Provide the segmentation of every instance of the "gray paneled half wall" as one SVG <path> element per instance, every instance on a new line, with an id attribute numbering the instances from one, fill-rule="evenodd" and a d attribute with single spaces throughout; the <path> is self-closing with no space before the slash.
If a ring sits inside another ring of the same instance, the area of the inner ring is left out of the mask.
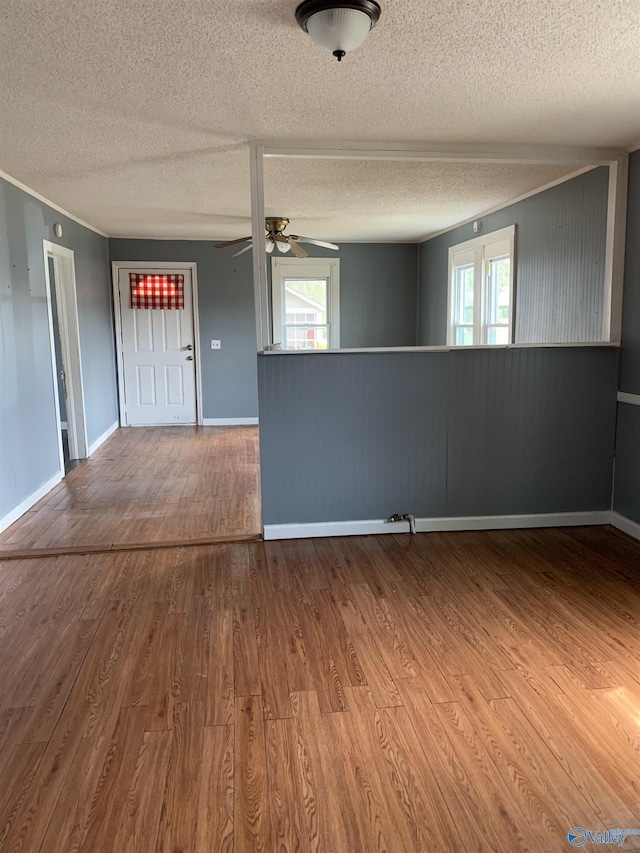
<path id="1" fill-rule="evenodd" d="M 618 353 L 614 347 L 565 347 L 402 353 L 262 355 L 258 360 L 263 511 L 265 525 L 381 519 L 395 512 L 410 512 L 421 518 L 594 511 L 610 509 Z"/>

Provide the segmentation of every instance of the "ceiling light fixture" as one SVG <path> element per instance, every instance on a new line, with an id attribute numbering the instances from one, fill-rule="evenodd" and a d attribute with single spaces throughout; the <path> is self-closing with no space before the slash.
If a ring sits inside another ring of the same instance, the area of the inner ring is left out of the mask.
<path id="1" fill-rule="evenodd" d="M 373 0 L 353 0 L 353 2 L 332 2 L 328 0 L 305 0 L 296 8 L 296 19 L 301 28 L 308 33 L 315 44 L 329 51 L 340 61 L 349 52 L 360 46 L 379 19 L 381 11 L 379 4 Z"/>
<path id="2" fill-rule="evenodd" d="M 284 233 L 289 223 L 289 219 L 285 217 L 265 217 L 265 248 L 267 253 L 273 253 L 275 249 L 284 254 L 290 251 L 298 258 L 305 258 L 309 255 L 299 243 L 308 243 L 337 251 L 340 247 L 334 243 L 307 237 Z M 244 243 L 248 244 L 232 256 L 236 257 L 252 249 L 253 239 L 252 235 L 216 244 L 214 248 L 224 248 Z"/>

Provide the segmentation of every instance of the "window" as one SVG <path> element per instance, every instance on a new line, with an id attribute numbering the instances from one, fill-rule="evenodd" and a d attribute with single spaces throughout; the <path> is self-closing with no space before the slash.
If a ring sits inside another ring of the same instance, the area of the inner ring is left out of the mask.
<path id="1" fill-rule="evenodd" d="M 272 284 L 273 340 L 285 350 L 323 350 L 339 348 L 339 259 L 326 260 L 315 258 L 302 259 L 294 258 L 272 258 Z"/>
<path id="2" fill-rule="evenodd" d="M 184 274 L 176 274 L 136 273 L 132 272 L 129 274 L 130 284 L 130 309 L 184 309 Z"/>
<path id="3" fill-rule="evenodd" d="M 453 346 L 505 345 L 513 342 L 513 268 L 515 233 L 515 225 L 449 248 L 449 285 L 448 344 Z"/>

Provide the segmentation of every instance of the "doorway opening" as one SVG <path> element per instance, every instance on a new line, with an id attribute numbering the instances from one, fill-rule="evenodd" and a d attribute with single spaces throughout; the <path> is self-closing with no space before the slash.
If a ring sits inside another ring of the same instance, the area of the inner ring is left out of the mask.
<path id="1" fill-rule="evenodd" d="M 89 454 L 86 430 L 76 291 L 74 255 L 73 251 L 47 241 L 43 241 L 46 287 L 48 301 L 55 399 L 59 439 L 60 469 L 65 475 Z"/>
<path id="2" fill-rule="evenodd" d="M 57 380 L 56 387 L 60 417 L 60 438 L 62 442 L 65 475 L 69 473 L 78 461 L 71 459 L 68 437 L 68 427 L 66 409 L 66 372 L 62 354 L 61 335 L 56 292 L 56 278 L 53 258 L 48 256 L 48 270 L 50 286 L 52 319 L 55 359 L 55 368 Z"/>

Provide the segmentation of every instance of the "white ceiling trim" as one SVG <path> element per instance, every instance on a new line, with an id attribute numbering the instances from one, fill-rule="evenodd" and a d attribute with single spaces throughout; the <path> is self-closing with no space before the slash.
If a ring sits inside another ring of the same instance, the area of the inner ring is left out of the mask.
<path id="1" fill-rule="evenodd" d="M 581 168 L 575 171 L 512 199 L 483 211 L 475 215 L 417 241 L 419 243 L 424 243 L 437 237 L 496 212 L 504 209 L 565 182 L 573 179 L 584 173 L 599 167 L 590 165 Z"/>
<path id="2" fill-rule="evenodd" d="M 144 235 L 118 234 L 108 235 L 109 239 L 130 240 L 135 240 L 149 242 L 213 242 L 213 243 L 226 241 L 227 237 L 220 236 L 216 237 L 190 237 L 186 236 L 172 237 L 168 236 L 152 237 Z"/>
<path id="3" fill-rule="evenodd" d="M 625 149 L 575 146 L 504 144 L 446 143 L 435 145 L 423 143 L 371 142 L 288 140 L 254 140 L 254 144 L 262 147 L 265 157 L 277 157 L 365 159 L 402 159 L 459 162 L 545 164 L 583 163 L 593 165 L 608 164 L 626 153 Z"/>
<path id="4" fill-rule="evenodd" d="M 39 193 L 8 174 L 0 170 L 0 178 L 15 186 L 68 218 L 103 237 L 109 238 L 109 235 L 66 210 Z"/>

